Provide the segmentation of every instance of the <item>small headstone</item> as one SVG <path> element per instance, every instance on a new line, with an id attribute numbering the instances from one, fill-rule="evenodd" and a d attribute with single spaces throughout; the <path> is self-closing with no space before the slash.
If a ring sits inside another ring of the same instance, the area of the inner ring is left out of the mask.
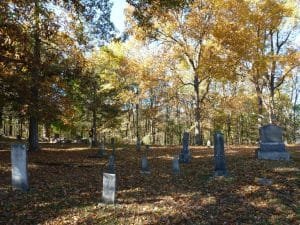
<path id="1" fill-rule="evenodd" d="M 98 157 L 102 157 L 106 155 L 104 143 L 100 143 L 99 150 L 97 155 Z"/>
<path id="2" fill-rule="evenodd" d="M 220 132 L 216 132 L 214 135 L 214 160 L 215 164 L 214 175 L 217 176 L 226 176 L 227 174 L 225 158 L 224 147 L 224 138 L 222 133 Z"/>
<path id="3" fill-rule="evenodd" d="M 290 154 L 286 151 L 285 146 L 283 142 L 283 138 L 282 129 L 279 127 L 275 125 L 271 124 L 263 126 L 262 126 L 259 131 L 260 137 L 260 147 L 256 153 L 258 159 L 275 160 L 285 160 L 289 161 L 290 157 Z"/>
<path id="4" fill-rule="evenodd" d="M 272 180 L 271 179 L 261 178 L 255 178 L 255 180 L 258 184 L 266 186 L 269 186 L 273 184 Z"/>
<path id="5" fill-rule="evenodd" d="M 20 190 L 25 192 L 29 190 L 28 177 L 28 169 L 27 154 L 27 150 L 26 145 L 22 144 L 12 144 L 11 149 L 11 154 L 12 174 L 12 185 L 14 189 Z"/>
<path id="6" fill-rule="evenodd" d="M 114 155 L 110 155 L 108 164 L 108 168 L 107 169 L 109 173 L 115 173 L 115 159 Z"/>
<path id="7" fill-rule="evenodd" d="M 182 151 L 181 152 L 179 156 L 179 162 L 182 163 L 189 163 L 191 161 L 191 157 L 189 147 L 189 134 L 188 132 L 184 132 L 182 141 L 183 145 Z"/>
<path id="8" fill-rule="evenodd" d="M 172 161 L 172 170 L 173 174 L 174 174 L 176 175 L 180 173 L 179 158 L 178 156 L 174 156 L 173 160 Z"/>
<path id="9" fill-rule="evenodd" d="M 141 173 L 146 174 L 150 174 L 150 171 L 147 157 L 145 156 L 143 156 L 141 162 Z"/>
<path id="10" fill-rule="evenodd" d="M 109 204 L 113 204 L 115 203 L 116 193 L 116 174 L 110 173 L 103 173 L 103 186 L 102 199 L 104 203 Z"/>

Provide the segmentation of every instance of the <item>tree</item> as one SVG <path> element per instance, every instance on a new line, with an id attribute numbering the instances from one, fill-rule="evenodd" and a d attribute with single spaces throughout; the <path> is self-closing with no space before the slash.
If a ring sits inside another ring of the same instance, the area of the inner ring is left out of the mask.
<path id="1" fill-rule="evenodd" d="M 51 92 L 63 94 L 64 90 L 59 90 L 62 85 L 57 85 L 60 81 L 64 80 L 69 71 L 64 68 L 64 62 L 68 60 L 71 52 L 76 52 L 74 49 L 78 48 L 84 44 L 88 44 L 87 34 L 97 35 L 99 39 L 105 41 L 112 37 L 113 26 L 109 20 L 111 6 L 107 0 L 89 1 L 91 0 L 77 1 L 45 1 L 33 0 L 31 1 L 2 1 L 1 4 L 1 31 L 1 54 L 0 61 L 5 67 L 10 66 L 12 72 L 16 79 L 20 76 L 26 76 L 25 86 L 28 91 L 26 98 L 28 107 L 27 114 L 29 118 L 29 149 L 34 151 L 39 149 L 38 140 L 38 122 L 41 115 L 40 109 L 43 107 L 43 96 L 47 96 L 47 93 L 43 93 L 43 88 L 44 84 L 50 84 L 52 88 Z M 69 16 L 65 19 L 58 12 L 65 13 Z M 18 93 L 20 89 L 10 91 Z M 53 79 L 54 83 L 47 83 Z M 49 71 L 49 67 L 55 70 Z"/>
<path id="2" fill-rule="evenodd" d="M 202 144 L 201 123 L 202 116 L 201 113 L 203 103 L 208 93 L 213 78 L 219 77 L 232 76 L 234 71 L 235 61 L 223 56 L 227 53 L 221 49 L 217 41 L 213 36 L 217 21 L 215 19 L 219 11 L 221 1 L 205 1 L 201 0 L 191 1 L 182 1 L 128 1 L 134 8 L 131 13 L 134 19 L 129 21 L 133 33 L 140 38 L 148 38 L 157 40 L 171 47 L 179 59 L 185 62 L 192 76 L 190 80 L 182 83 L 193 86 L 194 92 L 194 110 L 195 132 L 195 142 L 197 145 Z"/>

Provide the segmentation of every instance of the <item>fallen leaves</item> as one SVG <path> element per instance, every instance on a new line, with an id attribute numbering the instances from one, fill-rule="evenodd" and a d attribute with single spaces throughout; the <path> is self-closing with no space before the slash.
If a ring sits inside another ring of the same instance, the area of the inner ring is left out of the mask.
<path id="1" fill-rule="evenodd" d="M 181 165 L 181 174 L 176 177 L 172 175 L 172 155 L 178 154 L 180 148 L 153 148 L 149 154 L 150 175 L 140 175 L 140 161 L 141 155 L 132 147 L 125 150 L 117 149 L 116 154 L 117 188 L 117 205 L 107 205 L 101 204 L 102 183 L 102 172 L 109 158 L 94 158 L 89 156 L 97 154 L 97 149 L 89 149 L 70 145 L 70 147 L 64 146 L 64 149 L 47 146 L 43 151 L 29 155 L 30 191 L 25 194 L 11 189 L 10 158 L 8 149 L 0 152 L 1 156 L 0 179 L 0 224 L 39 224 L 43 225 L 66 224 L 181 224 L 297 224 L 297 212 L 299 212 L 299 170 L 298 149 L 292 151 L 294 160 L 290 162 L 281 162 L 259 161 L 254 158 L 254 148 L 231 148 L 230 154 L 226 155 L 229 177 L 217 179 L 213 178 L 213 160 L 211 149 L 201 148 L 192 148 L 193 158 L 191 164 Z M 269 186 L 259 185 L 255 182 L 255 177 L 266 177 L 272 179 L 273 183 Z"/>

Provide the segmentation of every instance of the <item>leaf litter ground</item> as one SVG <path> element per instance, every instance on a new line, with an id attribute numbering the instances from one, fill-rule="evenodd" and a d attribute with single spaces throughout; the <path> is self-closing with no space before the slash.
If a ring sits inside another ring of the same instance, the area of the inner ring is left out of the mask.
<path id="1" fill-rule="evenodd" d="M 97 149 L 91 149 L 77 145 L 50 145 L 45 144 L 40 152 L 29 153 L 29 175 L 30 191 L 27 193 L 11 190 L 11 175 L 10 152 L 7 146 L 0 150 L 0 225 L 31 224 L 121 224 L 218 224 L 299 224 L 300 203 L 300 152 L 298 146 L 288 147 L 293 159 L 289 162 L 271 161 L 259 161 L 254 158 L 255 147 L 231 147 L 225 149 L 229 176 L 224 178 L 213 178 L 213 149 L 198 147 L 191 148 L 193 158 L 191 164 L 181 165 L 181 175 L 173 176 L 171 167 L 173 156 L 179 153 L 181 147 L 153 147 L 148 154 L 149 163 L 151 171 L 150 175 L 140 173 L 141 159 L 142 153 L 136 152 L 133 147 L 117 148 L 116 153 L 117 193 L 117 203 L 113 205 L 105 205 L 101 203 L 102 188 L 102 173 L 108 161 L 108 157 L 100 158 L 94 157 L 97 153 Z M 258 178 L 272 179 L 272 184 L 264 185 L 257 182 Z"/>

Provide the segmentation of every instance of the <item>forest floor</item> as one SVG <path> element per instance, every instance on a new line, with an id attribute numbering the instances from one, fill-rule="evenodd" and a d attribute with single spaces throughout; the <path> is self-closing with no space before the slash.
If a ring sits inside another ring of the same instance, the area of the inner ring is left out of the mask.
<path id="1" fill-rule="evenodd" d="M 181 146 L 171 147 L 152 147 L 148 155 L 151 175 L 144 175 L 140 173 L 140 160 L 142 153 L 135 152 L 134 147 L 116 148 L 117 200 L 116 205 L 105 205 L 101 203 L 102 189 L 102 174 L 109 157 L 101 158 L 90 157 L 96 155 L 97 149 L 91 149 L 74 144 L 65 145 L 51 144 L 43 144 L 43 150 L 39 152 L 29 153 L 29 179 L 30 189 L 28 193 L 12 190 L 11 183 L 11 170 L 9 146 L 4 144 L 0 150 L 0 225 L 42 224 L 134 224 L 185 224 L 189 225 L 204 224 L 218 225 L 227 224 L 276 224 L 280 225 L 289 224 L 300 224 L 300 146 L 293 146 L 287 147 L 293 158 L 290 162 L 256 160 L 254 157 L 255 147 L 234 147 L 226 148 L 226 159 L 229 176 L 224 178 L 213 178 L 213 149 L 202 147 L 191 147 L 192 157 L 191 164 L 181 165 L 181 174 L 177 176 L 172 175 L 171 165 L 173 156 L 179 153 Z M 262 185 L 257 182 L 257 178 L 265 178 L 273 180 L 271 185 Z"/>

